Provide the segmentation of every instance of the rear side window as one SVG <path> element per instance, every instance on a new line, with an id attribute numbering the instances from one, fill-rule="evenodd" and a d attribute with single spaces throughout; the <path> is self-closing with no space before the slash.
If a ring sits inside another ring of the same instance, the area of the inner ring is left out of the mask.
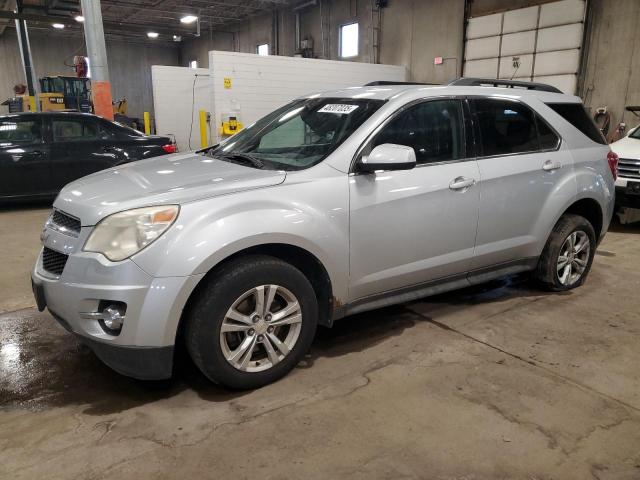
<path id="1" fill-rule="evenodd" d="M 481 138 L 481 156 L 488 156 L 504 155 L 534 151 L 539 149 L 534 113 L 523 105 L 513 102 L 489 99 L 479 99 L 474 102 Z"/>
<path id="2" fill-rule="evenodd" d="M 526 105 L 515 102 L 496 99 L 474 99 L 475 112 L 480 138 L 478 156 L 496 156 L 539 151 L 557 148 L 560 140 L 558 136 L 548 125 Z"/>
<path id="3" fill-rule="evenodd" d="M 603 145 L 607 144 L 606 140 L 589 115 L 583 105 L 579 103 L 548 103 L 547 105 L 585 135 L 595 142 Z"/>
<path id="4" fill-rule="evenodd" d="M 9 118 L 5 120 L 0 120 L 0 147 L 4 143 L 8 144 L 19 143 L 35 143 L 41 141 L 41 123 L 39 119 L 32 119 L 26 120 Z"/>
<path id="5" fill-rule="evenodd" d="M 540 145 L 540 149 L 543 150 L 555 149 L 558 145 L 559 139 L 557 135 L 542 118 L 536 115 L 536 124 L 537 126 Z"/>
<path id="6" fill-rule="evenodd" d="M 54 141 L 67 141 L 91 139 L 98 137 L 98 129 L 96 124 L 92 122 L 87 122 L 79 120 L 60 120 L 54 119 L 52 123 Z"/>

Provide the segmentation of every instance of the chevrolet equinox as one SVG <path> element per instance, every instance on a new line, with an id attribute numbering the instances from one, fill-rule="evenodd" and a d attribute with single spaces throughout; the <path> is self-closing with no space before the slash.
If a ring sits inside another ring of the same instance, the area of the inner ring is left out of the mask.
<path id="1" fill-rule="evenodd" d="M 209 379 L 230 388 L 254 388 L 275 381 L 291 370 L 309 349 L 318 325 L 326 326 L 349 315 L 530 270 L 538 284 L 554 292 L 580 287 L 589 273 L 597 245 L 607 230 L 613 211 L 617 161 L 578 99 L 547 85 L 462 79 L 445 86 L 389 85 L 384 83 L 310 95 L 285 105 L 222 143 L 199 152 L 169 155 L 118 166 L 74 181 L 62 189 L 42 233 L 43 247 L 31 276 L 38 309 L 47 308 L 61 324 L 90 346 L 104 362 L 120 373 L 142 379 L 170 378 L 176 342 L 183 341 L 195 364 Z"/>

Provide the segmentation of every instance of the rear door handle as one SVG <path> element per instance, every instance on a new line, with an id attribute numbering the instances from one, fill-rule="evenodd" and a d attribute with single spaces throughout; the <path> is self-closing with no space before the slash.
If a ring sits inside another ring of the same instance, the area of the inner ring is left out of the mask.
<path id="1" fill-rule="evenodd" d="M 449 185 L 450 190 L 460 190 L 468 188 L 472 186 L 476 183 L 475 179 L 463 177 L 456 177 Z"/>
<path id="2" fill-rule="evenodd" d="M 546 160 L 541 168 L 545 171 L 551 171 L 559 169 L 562 167 L 562 163 L 558 161 L 555 162 L 550 160 Z"/>
<path id="3" fill-rule="evenodd" d="M 44 152 L 37 150 L 35 151 L 33 151 L 32 154 L 34 156 L 40 156 L 44 155 Z"/>

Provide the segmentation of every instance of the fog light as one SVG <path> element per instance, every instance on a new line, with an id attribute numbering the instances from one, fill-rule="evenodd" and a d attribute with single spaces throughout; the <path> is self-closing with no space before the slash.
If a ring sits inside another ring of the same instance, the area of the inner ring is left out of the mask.
<path id="1" fill-rule="evenodd" d="M 122 329 L 124 318 L 123 312 L 115 305 L 108 305 L 103 311 L 103 320 L 105 327 L 111 330 L 118 331 Z"/>
<path id="2" fill-rule="evenodd" d="M 125 302 L 110 301 L 102 300 L 98 307 L 99 314 L 98 312 L 99 323 L 105 333 L 116 336 L 120 334 L 124 323 L 127 306 Z"/>

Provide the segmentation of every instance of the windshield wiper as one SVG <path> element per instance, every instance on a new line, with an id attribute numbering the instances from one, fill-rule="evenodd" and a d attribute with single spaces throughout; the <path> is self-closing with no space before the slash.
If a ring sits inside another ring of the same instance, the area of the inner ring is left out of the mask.
<path id="1" fill-rule="evenodd" d="M 259 159 L 249 154 L 245 153 L 225 153 L 223 154 L 219 154 L 222 158 L 226 158 L 237 161 L 248 163 L 255 167 L 260 169 L 264 168 L 264 163 Z"/>

